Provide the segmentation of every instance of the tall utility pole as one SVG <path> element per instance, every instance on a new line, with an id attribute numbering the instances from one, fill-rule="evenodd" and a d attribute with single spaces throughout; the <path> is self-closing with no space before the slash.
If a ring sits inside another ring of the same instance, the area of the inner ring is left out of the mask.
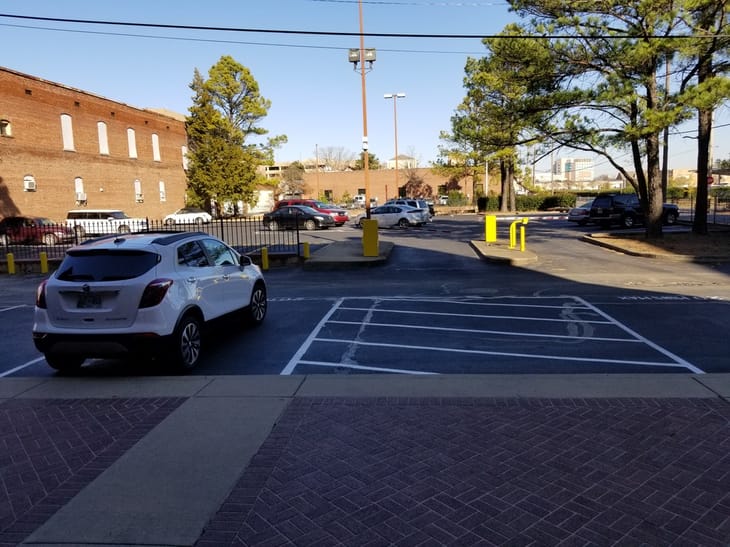
<path id="1" fill-rule="evenodd" d="M 318 144 L 315 144 L 315 156 L 316 182 L 316 190 L 315 199 L 319 200 L 319 167 L 318 148 Z"/>
<path id="2" fill-rule="evenodd" d="M 366 82 L 365 55 L 363 21 L 362 0 L 358 0 L 359 14 L 360 48 L 360 61 L 361 77 L 362 99 L 363 135 L 362 142 L 365 196 L 366 218 L 370 219 L 370 195 L 369 172 L 369 153 L 367 119 Z"/>
<path id="3" fill-rule="evenodd" d="M 395 164 L 395 187 L 397 192 L 399 187 L 398 182 L 398 144 L 397 121 L 397 108 L 396 106 L 398 98 L 405 98 L 406 95 L 403 93 L 394 93 L 392 94 L 384 94 L 384 99 L 393 99 L 394 127 L 394 134 Z"/>

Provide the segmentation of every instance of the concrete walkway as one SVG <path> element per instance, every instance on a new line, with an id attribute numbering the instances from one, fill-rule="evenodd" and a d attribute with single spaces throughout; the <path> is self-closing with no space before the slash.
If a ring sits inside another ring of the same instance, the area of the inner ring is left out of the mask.
<path id="1" fill-rule="evenodd" d="M 111 378 L 7 378 L 0 380 L 0 545 L 55 545 L 565 545 L 729 545 L 730 536 L 730 375 L 451 375 L 428 377 L 361 375 Z"/>

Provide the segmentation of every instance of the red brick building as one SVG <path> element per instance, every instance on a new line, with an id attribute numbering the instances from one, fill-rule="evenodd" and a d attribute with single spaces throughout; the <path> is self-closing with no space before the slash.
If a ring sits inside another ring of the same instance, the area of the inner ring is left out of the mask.
<path id="1" fill-rule="evenodd" d="M 46 216 L 58 221 L 65 219 L 68 210 L 80 208 L 119 208 L 129 215 L 158 219 L 184 205 L 186 183 L 185 162 L 187 140 L 183 115 L 137 108 L 59 84 L 0 67 L 0 217 L 22 214 Z"/>

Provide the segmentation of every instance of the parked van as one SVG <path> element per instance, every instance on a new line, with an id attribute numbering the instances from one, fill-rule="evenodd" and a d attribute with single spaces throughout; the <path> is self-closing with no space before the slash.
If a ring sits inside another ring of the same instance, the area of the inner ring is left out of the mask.
<path id="1" fill-rule="evenodd" d="M 74 230 L 78 237 L 82 237 L 86 235 L 99 235 L 115 233 L 124 233 L 144 231 L 148 229 L 148 223 L 146 218 L 130 218 L 122 210 L 108 209 L 83 209 L 68 211 L 66 219 L 66 225 L 70 228 Z"/>

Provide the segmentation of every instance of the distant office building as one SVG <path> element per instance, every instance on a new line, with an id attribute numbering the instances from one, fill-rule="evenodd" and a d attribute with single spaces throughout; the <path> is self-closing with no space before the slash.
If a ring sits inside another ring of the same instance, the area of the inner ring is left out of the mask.
<path id="1" fill-rule="evenodd" d="M 552 174 L 555 181 L 571 183 L 578 183 L 589 182 L 594 179 L 594 164 L 592 159 L 582 158 L 560 158 L 552 163 Z"/>
<path id="2" fill-rule="evenodd" d="M 406 155 L 398 154 L 398 163 L 397 165 L 398 169 L 414 169 L 418 167 L 418 163 L 416 159 L 410 156 Z M 395 157 L 388 159 L 386 165 L 386 169 L 396 169 L 396 164 Z"/>

